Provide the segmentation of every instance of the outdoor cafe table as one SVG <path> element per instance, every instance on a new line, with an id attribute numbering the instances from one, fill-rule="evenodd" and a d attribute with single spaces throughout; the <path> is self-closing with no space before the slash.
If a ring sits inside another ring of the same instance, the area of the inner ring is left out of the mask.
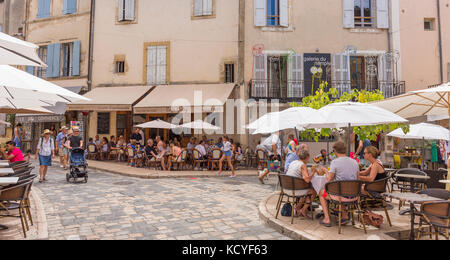
<path id="1" fill-rule="evenodd" d="M 0 177 L 3 176 L 4 176 L 14 173 L 14 170 L 11 168 L 0 168 Z"/>
<path id="2" fill-rule="evenodd" d="M 415 238 L 415 233 L 414 229 L 415 221 L 415 205 L 421 205 L 427 202 L 443 201 L 442 200 L 442 199 L 435 198 L 424 194 L 408 193 L 385 193 L 384 196 L 388 198 L 396 199 L 402 201 L 410 202 L 411 227 L 410 236 L 410 240 L 414 240 Z"/>
<path id="3" fill-rule="evenodd" d="M 439 182 L 443 184 L 450 184 L 450 180 L 440 180 Z"/>
<path id="4" fill-rule="evenodd" d="M 407 179 L 408 182 L 410 182 L 410 191 L 411 193 L 415 193 L 416 192 L 415 187 L 416 181 L 419 180 L 428 180 L 431 178 L 428 176 L 419 175 L 403 174 L 397 174 L 394 176 Z M 400 212 L 400 215 L 404 215 L 411 212 L 410 211 L 408 208 L 408 210 L 404 210 Z"/>
<path id="5" fill-rule="evenodd" d="M 3 186 L 14 184 L 16 184 L 18 182 L 19 178 L 17 177 L 11 177 L 7 178 L 5 177 L 0 177 L 0 187 Z M 4 230 L 9 228 L 8 227 L 0 224 L 0 230 Z M 1 188 L 0 190 L 0 195 L 1 193 Z"/>

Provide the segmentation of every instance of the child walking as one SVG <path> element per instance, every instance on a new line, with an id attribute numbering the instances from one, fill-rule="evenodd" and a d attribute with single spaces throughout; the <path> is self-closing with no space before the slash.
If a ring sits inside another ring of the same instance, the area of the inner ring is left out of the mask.
<path id="1" fill-rule="evenodd" d="M 222 169 L 223 171 L 222 165 L 224 160 L 227 159 L 228 164 L 232 172 L 231 178 L 235 178 L 236 176 L 231 160 L 232 154 L 232 145 L 229 140 L 228 135 L 227 137 L 226 135 L 222 137 L 223 146 L 222 149 L 224 153 L 222 157 L 219 161 L 219 170 L 217 174 L 219 175 L 222 174 Z"/>

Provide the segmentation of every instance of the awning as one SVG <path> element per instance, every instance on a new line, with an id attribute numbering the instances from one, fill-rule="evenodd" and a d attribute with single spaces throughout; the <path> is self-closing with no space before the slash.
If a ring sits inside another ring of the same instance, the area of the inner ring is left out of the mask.
<path id="1" fill-rule="evenodd" d="M 231 94 L 236 84 L 197 84 L 193 85 L 172 85 L 158 86 L 146 97 L 136 105 L 134 107 L 134 114 L 150 114 L 173 113 L 177 113 L 183 111 L 183 107 L 191 107 L 192 111 L 190 112 L 198 111 L 199 108 L 203 112 L 218 112 L 224 105 Z"/>
<path id="2" fill-rule="evenodd" d="M 68 110 L 73 111 L 102 111 L 106 112 L 121 111 L 132 111 L 133 105 L 140 101 L 144 96 L 148 94 L 153 87 L 151 86 L 135 86 L 131 87 L 102 87 L 96 88 L 89 92 L 83 96 L 92 100 L 90 101 L 84 101 L 68 104 Z"/>
<path id="3" fill-rule="evenodd" d="M 67 104 L 62 102 L 58 102 L 53 106 L 48 106 L 42 107 L 45 109 L 52 112 L 53 114 L 46 115 L 28 114 L 20 114 L 16 115 L 16 121 L 22 123 L 28 123 L 33 122 L 31 123 L 50 122 L 60 122 L 64 120 L 64 115 L 66 112 L 67 108 Z M 78 86 L 74 87 L 64 87 L 64 88 L 73 92 L 77 94 L 81 91 L 82 87 L 83 86 Z"/>

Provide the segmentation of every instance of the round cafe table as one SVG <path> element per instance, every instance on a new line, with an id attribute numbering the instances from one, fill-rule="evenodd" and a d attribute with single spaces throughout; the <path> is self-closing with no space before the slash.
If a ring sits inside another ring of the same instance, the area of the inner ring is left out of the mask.
<path id="1" fill-rule="evenodd" d="M 415 185 L 417 180 L 428 180 L 431 178 L 428 176 L 419 175 L 403 174 L 397 174 L 394 176 L 404 178 L 408 181 L 406 182 L 410 182 L 410 191 L 411 193 L 415 193 Z M 404 215 L 408 213 L 411 213 L 411 210 L 409 209 L 401 211 L 400 211 L 399 215 Z"/>

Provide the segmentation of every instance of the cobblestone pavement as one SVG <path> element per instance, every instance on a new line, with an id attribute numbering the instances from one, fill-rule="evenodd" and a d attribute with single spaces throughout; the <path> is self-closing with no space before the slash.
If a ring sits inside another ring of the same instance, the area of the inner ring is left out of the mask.
<path id="1" fill-rule="evenodd" d="M 273 192 L 275 179 L 272 180 L 272 185 L 261 186 L 254 177 L 239 177 L 234 180 L 227 178 L 181 179 L 168 179 L 146 180 L 122 176 L 91 170 L 88 184 L 68 184 L 65 179 L 65 172 L 56 166 L 49 169 L 48 183 L 36 183 L 35 187 L 41 191 L 41 198 L 47 216 L 49 239 L 163 239 L 179 239 L 183 240 L 198 239 L 243 240 L 251 239 L 260 240 L 288 239 L 274 230 L 260 223 L 257 207 L 261 200 Z"/>

